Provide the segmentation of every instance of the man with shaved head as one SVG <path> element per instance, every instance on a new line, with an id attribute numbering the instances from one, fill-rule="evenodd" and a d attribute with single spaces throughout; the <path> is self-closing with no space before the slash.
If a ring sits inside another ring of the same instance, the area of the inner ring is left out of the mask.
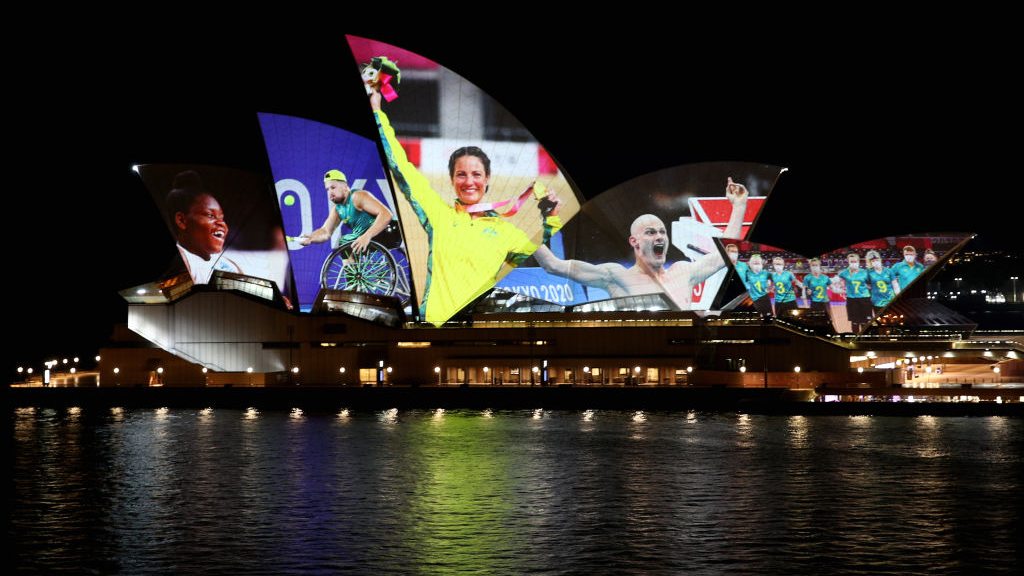
<path id="1" fill-rule="evenodd" d="M 666 267 L 666 256 L 669 245 L 669 236 L 663 221 L 655 215 L 645 214 L 636 218 L 631 225 L 628 241 L 634 252 L 635 263 L 628 268 L 618 263 L 593 264 L 577 260 L 562 260 L 543 245 L 533 254 L 538 263 L 549 273 L 561 276 L 589 286 L 604 289 L 613 297 L 665 293 L 677 309 L 690 310 L 693 287 L 724 267 L 724 261 L 718 251 L 713 251 L 694 261 L 678 261 Z M 740 237 L 748 196 L 747 188 L 729 178 L 726 187 L 726 195 L 732 205 L 732 212 L 723 236 L 729 238 Z"/>

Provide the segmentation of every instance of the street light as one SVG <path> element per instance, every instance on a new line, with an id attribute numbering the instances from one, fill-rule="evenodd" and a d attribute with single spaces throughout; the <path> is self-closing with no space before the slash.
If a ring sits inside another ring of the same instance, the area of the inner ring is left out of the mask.
<path id="1" fill-rule="evenodd" d="M 483 366 L 483 371 L 485 375 L 485 381 L 487 381 L 489 377 L 489 374 L 490 370 L 488 366 Z M 489 383 L 493 384 L 493 380 Z"/>
<path id="2" fill-rule="evenodd" d="M 434 371 L 437 377 L 437 385 L 441 387 L 441 368 L 438 366 L 434 366 Z"/>
<path id="3" fill-rule="evenodd" d="M 1012 290 L 1014 299 L 1014 303 L 1018 303 L 1018 297 L 1016 287 L 1016 281 L 1019 279 L 1018 276 L 1013 276 L 1009 278 L 1012 282 Z"/>

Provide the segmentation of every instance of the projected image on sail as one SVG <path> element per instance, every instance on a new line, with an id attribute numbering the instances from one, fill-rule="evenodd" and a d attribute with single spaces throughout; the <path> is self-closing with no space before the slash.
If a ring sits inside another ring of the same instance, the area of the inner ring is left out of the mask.
<path id="1" fill-rule="evenodd" d="M 294 273 L 299 304 L 302 311 L 310 311 L 320 289 L 361 292 L 394 298 L 404 307 L 410 303 L 411 293 L 408 261 L 397 221 L 397 210 L 374 142 L 339 128 L 306 119 L 277 114 L 261 113 L 259 119 L 270 162 Z"/>
<path id="2" fill-rule="evenodd" d="M 886 310 L 921 277 L 934 272 L 934 266 L 949 254 L 958 249 L 971 236 L 964 234 L 938 234 L 934 235 L 909 235 L 880 238 L 837 249 L 817 257 L 808 258 L 782 248 L 730 238 L 716 239 L 739 280 L 747 291 L 748 299 L 736 301 L 737 305 L 751 307 L 765 316 L 773 316 L 800 323 L 810 323 L 827 318 L 836 332 L 860 334 L 871 325 L 890 322 Z"/>
<path id="3" fill-rule="evenodd" d="M 549 273 L 581 284 L 585 291 L 584 302 L 608 300 L 602 310 L 662 309 L 669 310 L 711 310 L 727 270 L 726 264 L 712 241 L 717 235 L 746 236 L 781 171 L 778 167 L 750 163 L 718 162 L 687 165 L 659 171 L 620 184 L 586 203 L 577 218 L 567 226 L 563 234 L 570 258 L 562 258 L 541 249 L 535 255 L 536 262 Z M 654 300 L 634 298 L 643 295 L 662 295 L 660 307 Z"/>
<path id="4" fill-rule="evenodd" d="M 395 185 L 398 209 L 409 254 L 421 319 L 440 325 L 495 286 L 510 271 L 527 261 L 543 244 L 558 248 L 556 237 L 563 224 L 579 210 L 579 199 L 554 161 L 527 130 L 507 110 L 467 80 L 429 59 L 394 46 L 361 38 L 347 38 L 363 78 L 385 152 L 386 163 Z M 534 278 L 533 282 L 544 283 L 545 278 Z"/>
<path id="5" fill-rule="evenodd" d="M 250 172 L 224 167 L 203 165 L 149 164 L 137 167 L 137 171 L 160 209 L 175 240 L 180 257 L 179 270 L 187 271 L 194 284 L 207 284 L 215 271 L 246 275 L 273 281 L 285 297 L 290 297 L 289 262 L 283 234 L 268 179 Z"/>

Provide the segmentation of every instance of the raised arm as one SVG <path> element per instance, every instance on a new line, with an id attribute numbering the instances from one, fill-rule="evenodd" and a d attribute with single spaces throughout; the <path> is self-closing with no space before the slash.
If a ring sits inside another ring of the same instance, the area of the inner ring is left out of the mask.
<path id="1" fill-rule="evenodd" d="M 327 218 L 322 226 L 307 236 L 304 235 L 299 237 L 299 243 L 304 246 L 308 246 L 312 243 L 321 243 L 329 240 L 335 229 L 340 225 L 341 221 L 335 209 L 331 208 Z"/>
<path id="2" fill-rule="evenodd" d="M 429 182 L 408 159 L 404 150 L 399 142 L 387 116 L 381 109 L 381 94 L 375 90 L 370 96 L 371 109 L 373 109 L 390 170 L 400 191 L 412 205 L 422 225 L 426 227 L 429 221 L 449 212 L 451 208 L 442 201 L 440 197 L 431 187 Z"/>
<path id="3" fill-rule="evenodd" d="M 748 197 L 748 192 L 744 185 L 734 182 L 730 176 L 727 180 L 726 192 L 726 196 L 732 205 L 732 210 L 729 221 L 726 228 L 723 233 L 724 237 L 729 238 L 741 238 L 743 220 L 745 216 Z"/>
<path id="4" fill-rule="evenodd" d="M 740 238 L 747 205 L 748 192 L 744 185 L 734 182 L 731 177 L 727 177 L 726 196 L 732 205 L 732 209 L 729 221 L 723 234 L 725 238 Z M 725 266 L 724 260 L 717 250 L 712 250 L 694 263 L 693 272 L 690 277 L 691 285 L 698 284 L 721 269 Z"/>
<path id="5" fill-rule="evenodd" d="M 353 253 L 359 253 L 366 249 L 370 241 L 390 224 L 392 217 L 391 211 L 372 195 L 364 190 L 358 190 L 353 192 L 353 204 L 355 208 L 371 215 L 375 216 L 374 223 L 360 236 L 353 241 L 352 246 Z"/>
<path id="6" fill-rule="evenodd" d="M 537 261 L 545 271 L 589 286 L 605 289 L 616 283 L 616 271 L 625 269 L 620 265 L 611 263 L 597 265 L 577 260 L 563 260 L 554 255 L 547 246 L 542 245 L 537 248 L 533 255 Z"/>

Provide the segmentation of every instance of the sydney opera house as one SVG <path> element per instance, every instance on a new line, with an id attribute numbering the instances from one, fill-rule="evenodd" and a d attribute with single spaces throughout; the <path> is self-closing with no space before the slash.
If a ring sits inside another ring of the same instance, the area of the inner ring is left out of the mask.
<path id="1" fill-rule="evenodd" d="M 872 238 L 822 254 L 801 254 L 748 240 L 784 168 L 756 163 L 720 162 L 681 165 L 635 178 L 584 202 L 571 177 L 520 122 L 474 84 L 436 62 L 390 44 L 350 36 L 352 85 L 366 87 L 368 106 L 352 113 L 374 116 L 378 137 L 368 138 L 310 119 L 266 113 L 257 115 L 272 173 L 256 174 L 210 165 L 139 165 L 136 170 L 164 216 L 181 258 L 169 275 L 123 291 L 129 320 L 103 352 L 101 386 L 432 386 L 712 386 L 805 389 L 837 398 L 884 390 L 928 396 L 927 382 L 962 365 L 1021 374 L 1020 344 L 978 339 L 974 322 L 926 297 L 927 282 L 972 236 L 945 232 Z"/>

